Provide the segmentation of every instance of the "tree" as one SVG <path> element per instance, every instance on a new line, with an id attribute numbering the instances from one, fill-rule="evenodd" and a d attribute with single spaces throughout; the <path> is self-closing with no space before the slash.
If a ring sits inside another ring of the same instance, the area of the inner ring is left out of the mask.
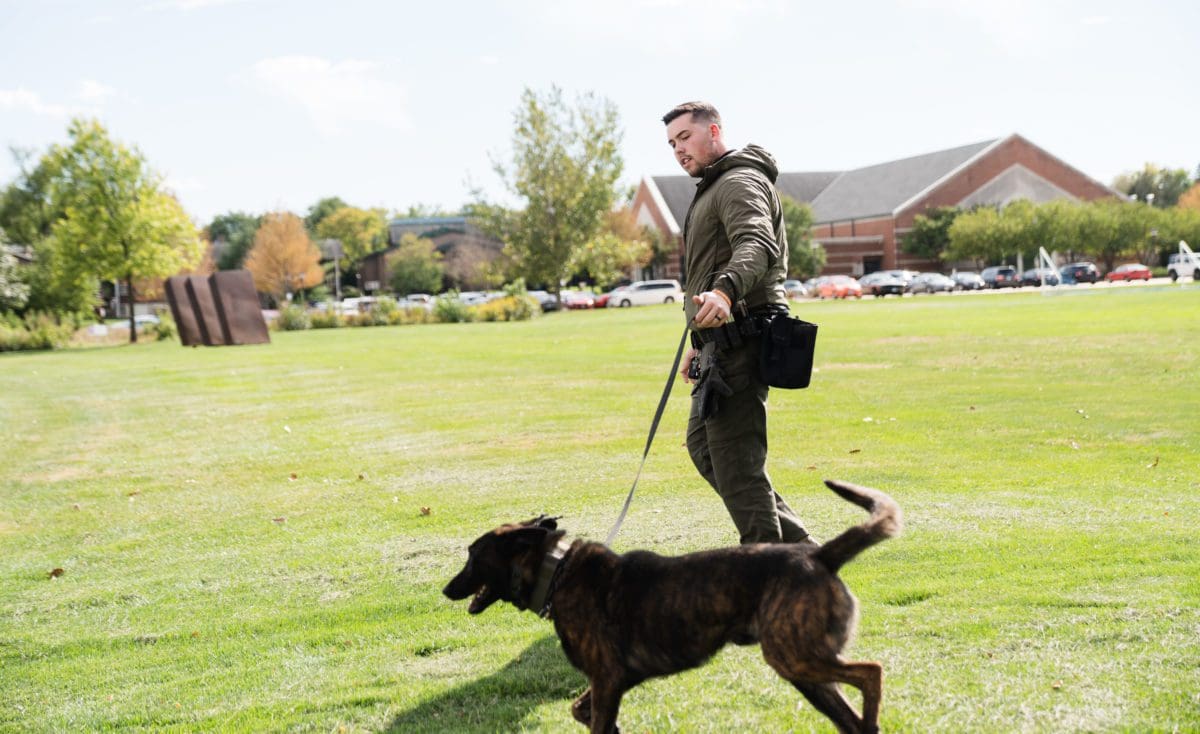
<path id="1" fill-rule="evenodd" d="M 949 241 L 944 252 L 946 260 L 974 260 L 984 262 L 996 262 L 1001 260 L 1006 253 L 1006 239 L 1001 230 L 1000 212 L 995 208 L 986 206 L 959 214 L 948 229 Z"/>
<path id="2" fill-rule="evenodd" d="M 288 212 L 274 212 L 263 216 L 261 225 L 255 235 L 254 244 L 246 258 L 245 267 L 251 272 L 257 289 L 272 296 L 277 303 L 283 303 L 290 296 L 304 289 L 311 288 L 323 282 L 324 273 L 320 265 L 320 252 L 309 237 L 301 219 L 297 216 Z"/>
<path id="3" fill-rule="evenodd" d="M 324 219 L 340 209 L 347 206 L 347 203 L 338 197 L 334 196 L 320 199 L 310 207 L 304 220 L 305 226 L 310 233 L 315 234 L 317 228 Z"/>
<path id="4" fill-rule="evenodd" d="M 4 232 L 0 229 L 0 312 L 9 311 L 17 311 L 23 308 L 29 298 L 29 287 L 21 276 L 17 258 L 8 251 L 6 238 Z"/>
<path id="5" fill-rule="evenodd" d="M 1185 209 L 1200 210 L 1200 181 L 1190 187 L 1180 198 L 1177 204 L 1178 207 Z"/>
<path id="6" fill-rule="evenodd" d="M 1169 169 L 1161 168 L 1151 163 L 1146 163 L 1140 171 L 1123 173 L 1114 178 L 1113 187 L 1138 201 L 1152 203 L 1154 207 L 1165 208 L 1176 205 L 1180 197 L 1190 186 L 1191 180 L 1185 168 Z"/>
<path id="7" fill-rule="evenodd" d="M 413 293 L 438 293 L 441 289 L 444 272 L 441 253 L 437 252 L 431 240 L 419 237 L 412 233 L 406 233 L 402 238 L 396 250 L 387 256 L 387 265 L 390 275 L 389 284 L 394 292 L 401 295 Z"/>
<path id="8" fill-rule="evenodd" d="M 11 152 L 19 172 L 16 178 L 0 195 L 0 228 L 6 232 L 10 242 L 32 246 L 49 236 L 53 225 L 62 215 L 51 195 L 51 187 L 55 172 L 51 161 L 44 156 L 33 165 L 35 152 L 13 148 Z"/>
<path id="9" fill-rule="evenodd" d="M 900 243 L 903 251 L 928 260 L 941 260 L 949 243 L 949 229 L 962 210 L 957 207 L 935 207 L 915 216 L 912 229 L 903 235 Z"/>
<path id="10" fill-rule="evenodd" d="M 647 229 L 638 225 L 631 211 L 627 206 L 607 212 L 602 229 L 575 253 L 570 269 L 577 275 L 585 274 L 591 282 L 606 288 L 628 277 L 629 272 L 635 267 L 648 264 L 653 251 Z"/>
<path id="11" fill-rule="evenodd" d="M 557 295 L 561 283 L 572 275 L 571 267 L 582 249 L 600 233 L 606 214 L 611 211 L 618 195 L 614 187 L 624 165 L 619 153 L 620 134 L 615 104 L 588 94 L 579 99 L 575 108 L 567 106 L 558 87 L 554 87 L 543 97 L 526 88 L 516 114 L 511 164 L 496 164 L 496 170 L 511 192 L 524 202 L 523 210 L 511 211 L 479 201 L 473 210 L 482 228 L 506 243 L 506 252 L 518 274 L 531 283 L 541 283 Z"/>
<path id="12" fill-rule="evenodd" d="M 64 214 L 52 224 L 51 234 L 60 255 L 79 271 L 126 285 L 130 306 L 130 342 L 138 341 L 132 305 L 135 301 L 134 278 L 167 276 L 196 263 L 204 252 L 194 226 L 176 199 L 162 189 L 161 177 L 150 169 L 140 151 L 111 140 L 106 129 L 96 121 L 74 119 L 68 129 L 71 144 L 54 146 L 48 154 L 53 175 L 51 186 L 52 208 Z"/>
<path id="13" fill-rule="evenodd" d="M 811 233 L 814 217 L 810 206 L 787 196 L 780 196 L 788 243 L 789 258 L 788 275 L 802 280 L 814 277 L 820 273 L 826 263 L 826 253 L 823 247 L 812 239 Z"/>
<path id="14" fill-rule="evenodd" d="M 384 211 L 376 209 L 365 210 L 350 206 L 344 206 L 320 220 L 315 230 L 317 240 L 334 239 L 341 242 L 343 255 L 342 266 L 347 269 L 351 268 L 366 256 L 387 247 L 388 237 L 388 222 Z"/>
<path id="15" fill-rule="evenodd" d="M 212 242 L 217 253 L 216 266 L 221 270 L 232 270 L 241 268 L 247 253 L 253 245 L 255 235 L 261 223 L 262 218 L 238 211 L 232 211 L 215 216 L 206 229 L 207 238 Z"/>

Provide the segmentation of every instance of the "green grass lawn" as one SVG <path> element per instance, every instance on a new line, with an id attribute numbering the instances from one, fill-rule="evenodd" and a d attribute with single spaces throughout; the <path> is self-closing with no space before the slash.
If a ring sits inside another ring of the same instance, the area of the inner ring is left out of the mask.
<path id="1" fill-rule="evenodd" d="M 585 684 L 564 659 L 549 623 L 500 603 L 476 618 L 440 595 L 473 538 L 499 523 L 552 512 L 571 533 L 602 539 L 628 490 L 682 323 L 676 307 L 560 313 L 526 323 L 441 325 L 277 333 L 269 346 L 185 350 L 172 342 L 0 357 L 0 730 L 54 732 L 115 729 L 193 731 L 584 731 L 570 719 L 569 701 Z M 1174 286 L 796 305 L 798 314 L 821 325 L 813 386 L 771 393 L 771 473 L 779 489 L 820 539 L 866 518 L 819 481 L 831 476 L 880 487 L 905 508 L 906 533 L 860 556 L 841 572 L 862 603 L 860 633 L 847 654 L 885 664 L 884 730 L 914 732 L 1199 731 L 1200 709 L 1200 287 Z M 764 664 L 756 648 L 729 648 L 702 669 L 645 684 L 625 696 L 621 722 L 626 732 L 832 731 L 832 727 Z M 682 445 L 688 400 L 678 383 L 617 548 L 673 553 L 736 543 L 736 534 L 718 498 L 698 479 Z"/>

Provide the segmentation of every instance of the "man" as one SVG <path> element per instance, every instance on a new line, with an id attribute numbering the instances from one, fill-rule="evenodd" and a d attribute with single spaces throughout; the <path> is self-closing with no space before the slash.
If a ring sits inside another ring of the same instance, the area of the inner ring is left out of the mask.
<path id="1" fill-rule="evenodd" d="M 684 310 L 692 329 L 692 347 L 687 353 L 681 373 L 686 383 L 695 383 L 687 433 L 687 448 L 696 467 L 722 498 L 740 534 L 741 542 L 813 542 L 793 511 L 775 491 L 765 470 L 767 449 L 766 416 L 767 388 L 758 373 L 759 340 L 752 325 L 776 313 L 787 313 L 787 299 L 782 286 L 787 270 L 787 242 L 780 202 L 773 184 L 779 174 L 772 156 L 754 144 L 734 151 L 725 145 L 719 112 L 708 103 L 690 102 L 675 107 L 663 117 L 669 143 L 681 168 L 700 180 L 684 224 L 687 284 Z"/>

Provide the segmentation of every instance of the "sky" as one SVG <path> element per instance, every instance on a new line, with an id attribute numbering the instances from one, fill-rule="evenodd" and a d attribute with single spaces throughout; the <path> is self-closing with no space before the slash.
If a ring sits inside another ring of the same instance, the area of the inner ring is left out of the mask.
<path id="1" fill-rule="evenodd" d="M 612 101 L 619 112 L 624 186 L 650 175 L 681 174 L 667 147 L 661 116 L 678 102 L 702 98 L 719 107 L 729 144 L 759 143 L 773 153 L 784 171 L 844 170 L 1018 133 L 1104 184 L 1148 162 L 1195 172 L 1200 162 L 1200 3 L 1192 1 L 910 0 L 842 3 L 775 0 L 604 0 L 493 0 L 489 2 L 387 2 L 276 0 L 0 0 L 0 144 L 40 154 L 65 138 L 71 117 L 97 117 L 117 140 L 137 146 L 199 226 L 221 213 L 288 210 L 302 214 L 321 197 L 338 196 L 355 206 L 405 210 L 415 205 L 456 211 L 479 191 L 486 200 L 516 204 L 493 165 L 510 159 L 515 111 L 524 88 L 543 94 L 556 85 L 570 101 L 588 92 Z M 9 183 L 19 171 L 14 156 L 0 151 L 0 185 Z"/>

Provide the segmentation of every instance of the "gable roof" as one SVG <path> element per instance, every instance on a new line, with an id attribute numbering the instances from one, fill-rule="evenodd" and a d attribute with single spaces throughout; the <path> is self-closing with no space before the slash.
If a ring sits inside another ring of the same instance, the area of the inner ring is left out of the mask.
<path id="1" fill-rule="evenodd" d="M 947 177 L 995 144 L 1000 140 L 994 139 L 977 143 L 856 169 L 843 173 L 811 201 L 816 223 L 891 215 L 903 204 Z"/>
<path id="2" fill-rule="evenodd" d="M 781 173 L 777 182 L 778 192 L 812 205 L 815 223 L 891 215 L 904 204 L 949 176 L 1002 140 L 993 139 L 972 144 L 846 171 Z M 684 175 L 650 177 L 675 221 L 682 226 L 698 180 Z"/>

